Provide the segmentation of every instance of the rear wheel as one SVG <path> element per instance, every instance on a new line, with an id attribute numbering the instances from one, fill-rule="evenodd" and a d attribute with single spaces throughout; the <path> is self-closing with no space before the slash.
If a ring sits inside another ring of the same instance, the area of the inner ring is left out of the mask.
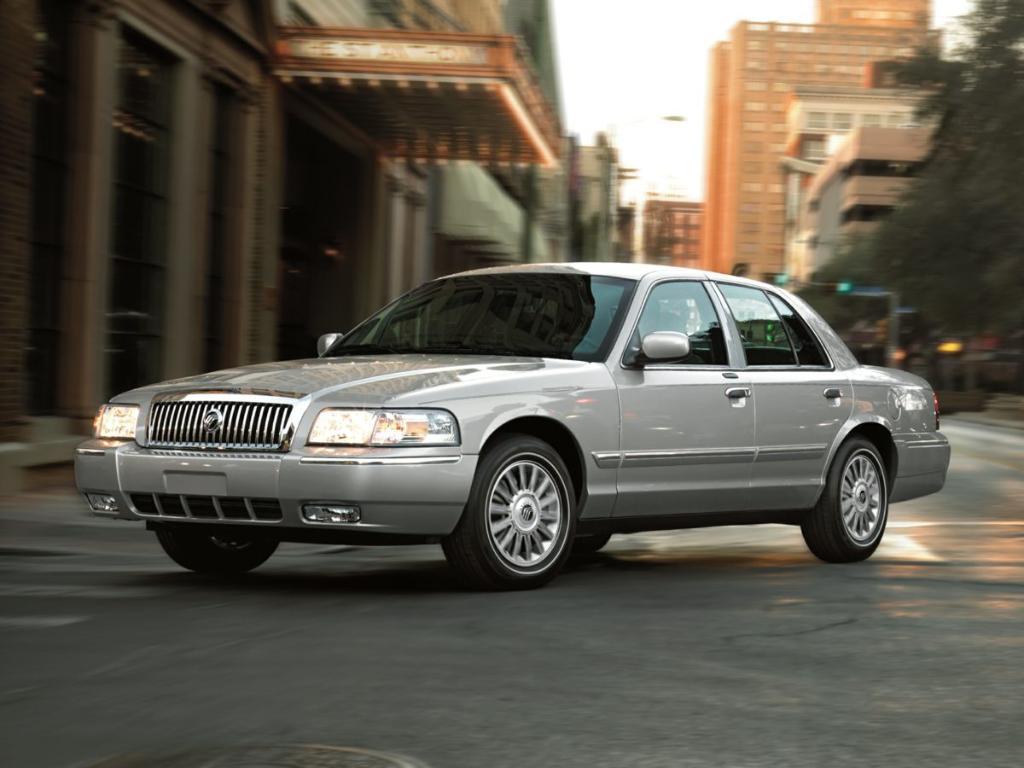
<path id="1" fill-rule="evenodd" d="M 246 537 L 233 534 L 225 536 L 216 535 L 208 530 L 184 530 L 179 528 L 161 527 L 156 530 L 157 539 L 166 553 L 179 565 L 189 570 L 204 573 L 235 574 L 249 571 L 264 563 L 276 550 L 278 541 L 261 537 Z"/>
<path id="2" fill-rule="evenodd" d="M 888 489 L 885 469 L 879 452 L 871 442 L 863 438 L 853 437 L 841 445 L 829 470 L 826 485 L 816 507 L 808 513 L 801 526 L 804 539 L 812 554 L 827 562 L 852 562 L 867 559 L 877 549 L 885 530 L 888 511 Z"/>
<path id="3" fill-rule="evenodd" d="M 482 589 L 527 589 L 543 585 L 557 574 L 569 553 L 575 530 L 575 510 L 568 470 L 560 456 L 550 445 L 532 436 L 513 434 L 501 438 L 484 453 L 477 468 L 467 505 L 455 531 L 442 542 L 445 557 L 471 587 Z"/>

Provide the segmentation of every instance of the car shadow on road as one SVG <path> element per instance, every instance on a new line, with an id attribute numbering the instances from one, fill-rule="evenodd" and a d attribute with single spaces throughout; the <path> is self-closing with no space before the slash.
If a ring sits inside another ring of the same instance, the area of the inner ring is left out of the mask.
<path id="1" fill-rule="evenodd" d="M 309 558 L 296 562 L 272 563 L 257 571 L 240 575 L 199 574 L 176 570 L 172 564 L 166 572 L 143 574 L 131 579 L 132 583 L 186 591 L 196 589 L 244 593 L 284 593 L 295 594 L 354 593 L 414 595 L 476 592 L 465 586 L 441 558 L 394 561 L 398 555 L 390 551 L 377 563 L 365 549 L 324 555 L 322 568 Z M 544 590 L 599 586 L 607 582 L 623 583 L 678 576 L 699 580 L 727 578 L 731 580 L 750 578 L 762 579 L 773 573 L 789 573 L 815 567 L 813 559 L 806 555 L 722 550 L 711 552 L 670 552 L 638 548 L 570 557 L 562 573 Z M 343 561 L 348 553 L 354 558 L 348 562 Z"/>

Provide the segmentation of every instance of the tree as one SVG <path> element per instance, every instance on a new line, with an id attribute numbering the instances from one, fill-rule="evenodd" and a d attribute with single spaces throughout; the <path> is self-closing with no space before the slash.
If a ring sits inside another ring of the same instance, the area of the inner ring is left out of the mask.
<path id="1" fill-rule="evenodd" d="M 986 331 L 1010 333 L 1024 329 L 1024 124 L 1024 0 L 978 0 L 974 10 L 963 19 L 968 41 L 956 50 L 952 59 L 943 59 L 937 50 L 921 49 L 913 59 L 895 65 L 893 71 L 901 84 L 929 93 L 919 113 L 936 126 L 932 146 L 918 178 L 894 213 L 863 243 L 841 255 L 828 271 L 838 275 L 854 270 L 876 274 L 876 279 L 898 288 L 906 303 L 912 304 L 946 332 L 976 333 Z"/>

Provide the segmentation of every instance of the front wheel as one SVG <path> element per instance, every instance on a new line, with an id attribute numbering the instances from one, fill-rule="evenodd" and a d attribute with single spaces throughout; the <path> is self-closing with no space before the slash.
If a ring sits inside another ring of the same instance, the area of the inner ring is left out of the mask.
<path id="1" fill-rule="evenodd" d="M 483 589 L 526 589 L 541 586 L 557 575 L 569 553 L 575 530 L 575 512 L 571 481 L 563 460 L 550 445 L 532 436 L 515 434 L 503 437 L 484 453 L 477 468 L 466 507 L 455 531 L 442 542 L 445 557 L 471 587 Z"/>
<path id="2" fill-rule="evenodd" d="M 600 533 L 577 536 L 574 541 L 572 547 L 572 555 L 585 555 L 594 554 L 601 550 L 611 539 L 612 533 Z"/>
<path id="3" fill-rule="evenodd" d="M 888 489 L 885 469 L 879 452 L 871 442 L 855 436 L 841 445 L 829 469 L 826 485 L 817 504 L 802 521 L 801 528 L 805 542 L 814 555 L 827 562 L 852 562 L 867 559 L 877 549 L 886 527 L 888 510 Z"/>
<path id="4" fill-rule="evenodd" d="M 276 550 L 278 542 L 270 538 L 240 536 L 233 533 L 227 536 L 213 534 L 208 530 L 184 530 L 179 528 L 161 527 L 156 530 L 157 539 L 166 553 L 179 565 L 186 569 L 202 573 L 237 574 L 249 571 L 264 563 Z"/>

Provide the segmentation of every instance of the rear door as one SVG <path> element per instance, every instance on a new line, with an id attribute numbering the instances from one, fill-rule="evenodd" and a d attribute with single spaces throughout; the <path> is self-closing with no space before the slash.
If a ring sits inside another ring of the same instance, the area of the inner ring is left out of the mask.
<path id="1" fill-rule="evenodd" d="M 655 283 L 647 294 L 639 317 L 629 339 L 624 359 L 611 367 L 619 392 L 621 415 L 621 453 L 613 459 L 619 464 L 616 516 L 661 516 L 741 509 L 746 502 L 754 450 L 754 412 L 749 395 L 749 380 L 730 366 L 726 330 L 717 301 L 704 281 L 671 279 Z M 687 332 L 691 341 L 691 354 L 683 360 L 640 365 L 631 362 L 643 336 L 654 331 Z"/>
<path id="2" fill-rule="evenodd" d="M 745 358 L 744 372 L 751 384 L 756 412 L 756 453 L 751 476 L 751 498 L 759 509 L 803 509 L 814 503 L 820 488 L 829 449 L 852 410 L 852 392 L 848 375 L 835 370 L 823 347 L 796 311 L 780 295 L 751 286 L 720 282 L 718 288 L 728 307 L 740 338 Z"/>

